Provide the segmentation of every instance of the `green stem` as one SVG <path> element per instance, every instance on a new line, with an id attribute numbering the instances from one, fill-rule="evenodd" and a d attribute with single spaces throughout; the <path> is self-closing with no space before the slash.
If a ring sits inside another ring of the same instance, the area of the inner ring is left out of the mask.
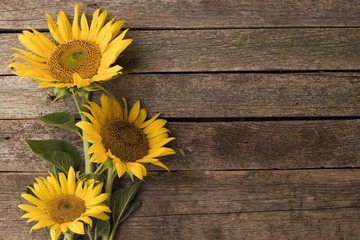
<path id="1" fill-rule="evenodd" d="M 115 170 L 112 166 L 112 168 L 107 169 L 107 176 L 105 186 L 105 193 L 110 193 L 110 195 L 108 199 L 104 202 L 110 207 L 111 201 L 111 196 L 113 185 L 114 176 L 116 172 L 113 170 Z"/>
<path id="2" fill-rule="evenodd" d="M 71 233 L 66 232 L 65 234 L 64 232 L 64 240 L 74 240 L 74 235 Z"/>
<path id="3" fill-rule="evenodd" d="M 116 228 L 113 228 L 110 235 L 109 240 L 113 240 L 116 230 Z"/>
<path id="4" fill-rule="evenodd" d="M 103 162 L 98 166 L 97 167 L 94 173 L 94 174 L 98 174 L 102 171 L 104 164 L 104 162 Z"/>
<path id="5" fill-rule="evenodd" d="M 90 161 L 90 157 L 87 153 L 90 146 L 90 143 L 87 141 L 83 139 L 83 144 L 85 160 L 85 174 L 89 174 L 93 173 L 92 163 Z M 80 107 L 79 103 L 78 102 L 74 93 L 72 93 L 78 111 L 81 117 L 81 121 L 88 121 L 87 117 L 81 112 L 87 111 L 86 110 L 86 109 Z M 84 104 L 89 100 L 90 96 L 90 92 L 87 92 L 82 95 L 82 104 Z M 82 130 L 82 136 L 84 136 L 84 130 Z"/>

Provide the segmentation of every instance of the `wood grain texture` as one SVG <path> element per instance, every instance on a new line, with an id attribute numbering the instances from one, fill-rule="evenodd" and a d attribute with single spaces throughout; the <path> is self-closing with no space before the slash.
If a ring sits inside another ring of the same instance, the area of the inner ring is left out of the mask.
<path id="1" fill-rule="evenodd" d="M 205 171 L 184 172 L 157 174 L 153 173 L 148 176 L 141 190 L 140 199 L 143 205 L 137 212 L 124 222 L 117 239 L 126 236 L 130 239 L 191 239 L 234 239 L 234 236 L 242 236 L 238 239 L 336 239 L 342 238 L 349 239 L 360 234 L 358 226 L 360 213 L 357 209 L 360 205 L 359 198 L 360 170 L 309 170 L 287 171 L 217 171 L 213 172 Z M 34 181 L 38 174 L 32 173 L 0 173 L 1 188 L 0 209 L 3 214 L 0 220 L 0 233 L 12 234 L 14 240 L 21 239 L 41 239 L 42 230 L 35 230 L 29 238 L 27 234 L 31 224 L 25 225 L 25 220 L 19 220 L 23 212 L 16 207 L 19 203 L 25 203 L 19 197 L 24 190 L 24 186 Z"/>
<path id="2" fill-rule="evenodd" d="M 151 116 L 159 112 L 163 113 L 164 117 L 173 118 L 218 118 L 233 117 L 237 118 L 254 117 L 310 117 L 333 116 L 360 116 L 360 73 L 310 73 L 308 74 L 134 74 L 122 75 L 117 79 L 110 81 L 103 86 L 118 99 L 125 96 L 132 104 L 139 98 L 143 105 Z M 54 97 L 53 91 L 49 89 L 36 89 L 37 84 L 24 80 L 18 85 L 18 76 L 0 76 L 0 119 L 11 119 L 28 118 L 58 111 L 63 111 L 75 113 L 75 107 L 71 96 L 52 104 Z M 93 99 L 98 102 L 101 92 L 93 94 Z"/>
<path id="3" fill-rule="evenodd" d="M 80 11 L 86 10 L 89 17 L 95 9 L 100 8 L 109 12 L 109 19 L 116 16 L 127 21 L 125 27 L 135 28 L 158 29 L 175 28 L 176 29 L 209 28 L 273 27 L 333 26 L 360 26 L 359 7 L 359 0 L 351 1 L 342 0 L 338 1 L 325 0 L 307 1 L 285 0 L 281 1 L 241 0 L 229 0 L 225 1 L 205 0 L 152 1 L 142 0 L 128 0 L 124 1 L 112 0 L 98 1 L 80 0 Z M 56 18 L 58 11 L 63 10 L 72 19 L 73 15 L 74 1 L 61 1 L 17 0 L 15 1 L 0 1 L 2 12 L 0 16 L 0 29 L 22 29 L 30 27 L 41 29 L 47 29 L 45 12 Z"/>
<path id="4" fill-rule="evenodd" d="M 236 29 L 218 30 L 198 30 L 130 31 L 126 36 L 135 40 L 129 47 L 124 57 L 119 59 L 118 63 L 128 71 L 140 73 L 147 72 L 208 72 L 219 71 L 223 72 L 230 71 L 272 71 L 295 70 L 359 70 L 360 50 L 360 28 L 325 28 L 315 29 L 252 29 L 240 30 Z M 10 74 L 13 70 L 5 68 L 10 62 L 10 55 L 15 52 L 10 47 L 21 47 L 16 34 L 0 34 L 0 58 L 5 60 L 0 63 L 0 74 Z"/>
<path id="5" fill-rule="evenodd" d="M 168 128 L 172 131 L 171 135 L 177 138 L 174 142 L 169 143 L 169 147 L 174 148 L 177 153 L 176 155 L 163 158 L 163 162 L 172 170 L 215 170 L 238 169 L 280 169 L 313 168 L 360 167 L 360 162 L 358 157 L 360 153 L 360 120 L 343 120 L 341 121 L 291 121 L 269 122 L 219 122 L 169 123 Z M 47 126 L 35 120 L 6 120 L 0 122 L 0 165 L 2 171 L 48 171 L 49 165 L 35 155 L 21 139 L 60 139 L 69 141 L 77 145 L 80 152 L 82 145 L 76 134 L 70 134 L 64 130 Z"/>

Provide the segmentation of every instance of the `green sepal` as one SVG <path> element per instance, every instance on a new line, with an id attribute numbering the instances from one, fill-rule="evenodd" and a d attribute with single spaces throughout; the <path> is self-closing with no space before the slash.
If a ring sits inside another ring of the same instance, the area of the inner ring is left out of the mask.
<path id="1" fill-rule="evenodd" d="M 53 103 L 59 99 L 69 94 L 70 94 L 69 90 L 68 90 L 65 88 L 55 88 L 54 86 L 53 91 L 54 89 L 54 93 L 56 97 L 53 101 Z"/>
<path id="2" fill-rule="evenodd" d="M 48 162 L 58 169 L 66 174 L 71 166 L 76 169 L 80 163 L 81 157 L 79 153 L 75 147 L 71 144 L 65 141 L 57 140 L 24 140 L 29 146 L 34 153 L 44 160 Z"/>
<path id="3" fill-rule="evenodd" d="M 77 173 L 77 177 L 79 180 L 86 179 L 93 179 L 100 182 L 104 182 L 104 176 L 103 178 L 102 174 L 96 174 L 92 173 L 86 174 L 82 174 L 80 175 L 78 171 Z"/>
<path id="4" fill-rule="evenodd" d="M 101 238 L 99 237 L 104 237 L 109 236 L 110 232 L 110 222 L 97 219 L 92 219 L 92 227 L 86 224 L 86 226 L 85 230 L 87 234 L 90 238 L 91 239 L 96 240 Z"/>
<path id="5" fill-rule="evenodd" d="M 100 90 L 104 90 L 106 93 L 106 90 L 102 87 L 103 86 L 99 83 L 94 82 L 89 85 L 81 88 L 79 88 L 83 91 L 91 92 Z"/>
<path id="6" fill-rule="evenodd" d="M 134 176 L 133 178 L 134 175 L 133 174 L 130 170 L 126 169 L 126 172 L 131 179 L 133 183 L 134 181 Z"/>
<path id="7" fill-rule="evenodd" d="M 40 117 L 35 117 L 39 120 L 43 122 L 48 125 L 52 126 L 56 126 L 60 128 L 68 130 L 77 133 L 80 137 L 81 135 L 81 134 L 78 127 L 75 124 L 75 117 L 72 115 L 68 113 L 64 112 L 55 112 L 57 113 L 53 113 L 45 115 Z"/>
<path id="8" fill-rule="evenodd" d="M 111 207 L 113 223 L 113 227 L 115 230 L 117 226 L 127 217 L 138 209 L 140 205 L 140 201 L 136 198 L 137 199 L 134 199 L 136 195 L 139 190 L 142 183 L 141 181 L 140 181 L 127 188 L 118 190 L 113 193 L 111 199 Z"/>
<path id="9" fill-rule="evenodd" d="M 111 158 L 108 157 L 106 161 L 102 163 L 100 174 L 104 172 L 106 170 L 113 167 L 113 163 Z"/>

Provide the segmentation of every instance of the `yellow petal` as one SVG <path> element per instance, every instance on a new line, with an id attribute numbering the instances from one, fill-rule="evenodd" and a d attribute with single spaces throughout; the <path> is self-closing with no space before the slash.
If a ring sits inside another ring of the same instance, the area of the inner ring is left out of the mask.
<path id="1" fill-rule="evenodd" d="M 134 124 L 135 126 L 140 128 L 140 126 L 144 121 L 146 118 L 147 114 L 146 109 L 143 108 L 142 110 L 141 108 L 139 114 L 137 118 L 134 122 Z"/>
<path id="2" fill-rule="evenodd" d="M 167 132 L 163 133 L 153 138 L 148 138 L 149 145 L 150 144 L 154 144 L 159 142 L 169 137 Z"/>
<path id="3" fill-rule="evenodd" d="M 161 157 L 162 156 L 175 154 L 176 153 L 173 149 L 165 147 L 161 147 L 159 148 L 155 148 L 149 149 L 149 154 L 143 158 Z M 152 157 L 147 157 L 150 156 Z"/>
<path id="4" fill-rule="evenodd" d="M 101 16 L 95 16 L 95 12 L 94 14 L 92 23 L 90 29 L 90 37 L 91 41 L 95 41 L 97 38 L 100 30 L 104 25 L 107 15 L 107 11 L 103 11 L 100 15 Z M 98 9 L 97 11 L 98 13 L 100 9 Z"/>
<path id="5" fill-rule="evenodd" d="M 85 79 L 80 76 L 76 71 L 73 75 L 74 85 L 75 86 L 77 86 L 79 88 L 83 87 L 88 86 L 92 83 L 92 79 L 86 78 Z"/>
<path id="6" fill-rule="evenodd" d="M 145 128 L 146 127 L 151 123 L 158 117 L 160 117 L 158 116 L 162 113 L 159 113 L 157 114 L 150 119 L 146 121 L 142 124 L 141 123 L 140 128 Z"/>
<path id="7" fill-rule="evenodd" d="M 127 39 L 116 43 L 110 42 L 107 46 L 101 60 L 101 63 L 99 68 L 102 69 L 110 65 L 115 62 L 115 61 L 119 55 L 132 41 L 132 39 Z M 111 47 L 108 46 L 112 45 L 111 46 Z"/>
<path id="8" fill-rule="evenodd" d="M 136 160 L 136 162 L 141 163 L 151 163 L 159 161 L 158 159 L 154 159 L 142 158 L 143 159 Z"/>
<path id="9" fill-rule="evenodd" d="M 125 164 L 121 161 L 118 161 L 114 163 L 117 171 L 118 176 L 120 179 L 125 172 L 126 170 L 126 168 Z"/>
<path id="10" fill-rule="evenodd" d="M 81 19 L 81 28 L 80 39 L 84 40 L 88 40 L 89 36 L 89 28 L 85 14 L 86 13 L 83 13 Z"/>
<path id="11" fill-rule="evenodd" d="M 141 180 L 143 179 L 143 176 L 146 176 L 146 170 L 144 166 L 142 164 L 134 162 L 127 162 L 126 165 L 127 169 L 131 172 L 138 178 Z"/>
<path id="12" fill-rule="evenodd" d="M 94 117 L 102 123 L 105 123 L 106 117 L 105 119 L 105 115 L 103 111 L 100 107 L 99 105 L 98 105 L 94 102 L 89 101 L 88 104 L 91 106 L 85 105 L 84 106 L 89 109 Z"/>
<path id="13" fill-rule="evenodd" d="M 46 213 L 46 211 L 45 210 L 38 207 L 24 204 L 21 204 L 17 206 L 19 207 L 19 208 L 25 211 L 33 213 L 42 214 Z"/>
<path id="14" fill-rule="evenodd" d="M 49 58 L 49 53 L 44 50 L 41 46 L 39 46 L 37 42 L 31 39 L 24 35 L 19 35 L 18 38 L 22 44 L 24 46 L 34 53 L 40 56 L 45 58 Z M 24 32 L 26 32 L 25 30 Z"/>
<path id="15" fill-rule="evenodd" d="M 106 221 L 109 220 L 110 217 L 106 214 L 102 212 L 98 214 L 92 214 L 91 216 L 98 219 Z"/>
<path id="16" fill-rule="evenodd" d="M 96 130 L 100 131 L 100 126 L 98 121 L 90 114 L 86 112 L 82 112 L 82 114 L 84 114 L 93 124 Z"/>
<path id="17" fill-rule="evenodd" d="M 72 27 L 72 33 L 74 37 L 74 39 L 79 39 L 80 35 L 80 27 L 78 22 L 79 10 L 79 6 L 78 2 L 75 6 L 74 11 L 74 17 Z"/>
<path id="18" fill-rule="evenodd" d="M 72 232 L 83 235 L 85 234 L 83 224 L 82 222 L 75 221 L 73 222 L 67 223 L 67 226 Z"/>
<path id="19" fill-rule="evenodd" d="M 62 193 L 61 187 L 60 187 L 59 183 L 55 177 L 51 174 L 51 176 L 47 178 L 48 183 L 46 184 L 49 189 L 52 188 L 56 193 L 56 195 L 61 195 Z M 60 173 L 59 176 L 62 174 L 64 173 Z"/>
<path id="20" fill-rule="evenodd" d="M 98 34 L 98 35 L 95 40 L 99 45 L 102 54 L 104 52 L 108 44 L 111 39 L 112 35 L 111 29 L 111 25 L 114 20 L 113 18 L 112 20 L 107 23 L 100 31 Z"/>
<path id="21" fill-rule="evenodd" d="M 128 119 L 128 107 L 126 99 L 123 97 L 122 98 L 122 99 L 124 103 L 124 120 L 127 121 Z"/>
<path id="22" fill-rule="evenodd" d="M 91 39 L 95 33 L 96 26 L 98 22 L 99 15 L 100 9 L 97 9 L 93 14 L 92 22 L 91 22 L 89 35 L 89 39 Z"/>
<path id="23" fill-rule="evenodd" d="M 128 122 L 131 123 L 133 123 L 135 121 L 139 114 L 140 108 L 140 101 L 138 100 L 134 105 L 131 110 L 129 116 Z"/>
<path id="24" fill-rule="evenodd" d="M 66 15 L 63 11 L 60 11 L 58 14 L 57 22 L 58 24 L 58 28 L 61 35 L 65 42 L 69 42 L 73 40 L 73 36 L 71 26 L 69 21 Z"/>
<path id="25" fill-rule="evenodd" d="M 151 163 L 158 166 L 159 166 L 165 169 L 170 172 L 170 171 L 164 164 L 159 161 Z"/>
<path id="26" fill-rule="evenodd" d="M 77 220 L 82 221 L 90 225 L 91 228 L 92 226 L 92 220 L 87 216 L 83 216 L 81 217 Z"/>
<path id="27" fill-rule="evenodd" d="M 163 127 L 163 128 L 160 129 L 154 132 L 147 135 L 147 138 L 150 139 L 157 137 L 159 137 L 159 136 L 168 132 L 170 132 L 169 130 Z"/>
<path id="28" fill-rule="evenodd" d="M 41 33 L 34 29 L 30 28 L 41 42 L 42 42 L 42 45 L 46 47 L 50 52 L 51 53 L 56 47 L 56 45 Z"/>
<path id="29" fill-rule="evenodd" d="M 99 133 L 99 129 L 97 129 L 97 127 L 93 124 L 89 122 L 84 121 L 80 121 L 75 124 L 76 126 L 82 129 L 86 132 L 95 134 Z"/>
<path id="30" fill-rule="evenodd" d="M 99 205 L 98 204 L 103 202 L 107 199 L 109 198 L 110 194 L 111 193 L 102 193 L 104 194 L 100 194 L 100 195 L 93 198 L 87 201 L 86 202 L 86 207 L 91 207 L 95 205 Z"/>
<path id="31" fill-rule="evenodd" d="M 111 26 L 112 34 L 111 40 L 115 38 L 115 37 L 118 33 L 123 25 L 125 21 L 123 20 L 121 20 L 116 22 Z"/>
<path id="32" fill-rule="evenodd" d="M 60 223 L 60 230 L 63 232 L 67 232 L 68 230 L 67 224 L 66 223 L 62 223 L 61 225 Z"/>
<path id="33" fill-rule="evenodd" d="M 101 142 L 102 139 L 100 135 L 98 134 L 93 134 L 87 133 L 83 138 L 84 140 L 88 140 L 89 142 L 94 143 Z"/>
<path id="34" fill-rule="evenodd" d="M 93 217 L 91 216 L 97 215 L 103 212 L 111 212 L 108 206 L 102 205 L 97 205 L 99 206 L 94 206 L 86 210 L 87 211 L 83 214 L 91 217 Z"/>
<path id="35" fill-rule="evenodd" d="M 111 95 L 110 98 L 110 105 L 113 107 L 114 111 L 113 110 L 114 116 L 112 116 L 116 119 L 123 120 L 123 114 L 122 109 L 119 102 L 115 99 L 115 97 Z"/>
<path id="36" fill-rule="evenodd" d="M 75 189 L 76 185 L 76 179 L 75 172 L 73 168 L 74 167 L 70 167 L 68 174 L 67 185 L 68 194 L 74 194 Z"/>
<path id="37" fill-rule="evenodd" d="M 52 18 L 49 14 L 46 14 L 47 18 L 48 27 L 50 32 L 52 36 L 58 43 L 63 44 L 64 42 L 64 40 L 59 31 L 59 30 L 54 22 Z"/>
<path id="38" fill-rule="evenodd" d="M 38 229 L 50 226 L 51 223 L 47 221 L 43 221 L 39 222 L 32 227 L 30 231 L 30 232 L 34 229 Z"/>
<path id="39" fill-rule="evenodd" d="M 170 137 L 172 138 L 168 138 L 163 140 L 156 143 L 150 144 L 150 148 L 157 148 L 161 147 L 171 141 L 175 139 L 174 137 Z"/>
<path id="40" fill-rule="evenodd" d="M 110 42 L 106 49 L 107 50 L 113 47 L 121 42 L 125 36 L 125 35 L 129 29 L 124 30 L 119 36 L 118 36 Z"/>
<path id="41" fill-rule="evenodd" d="M 47 60 L 45 59 L 40 57 L 32 54 L 24 50 L 17 48 L 12 47 L 11 49 L 10 47 L 10 49 L 18 51 L 24 55 L 34 60 L 35 61 L 41 62 L 45 62 Z"/>
<path id="42" fill-rule="evenodd" d="M 21 197 L 25 199 L 31 203 L 41 208 L 45 209 L 47 208 L 47 204 L 41 200 L 37 198 L 32 195 L 28 194 L 21 194 Z"/>
<path id="43" fill-rule="evenodd" d="M 167 122 L 166 120 L 162 119 L 158 119 L 156 120 L 150 124 L 145 128 L 143 130 L 144 133 L 147 134 L 155 132 L 163 127 Z"/>
<path id="44" fill-rule="evenodd" d="M 103 183 L 100 183 L 98 184 L 94 187 L 91 189 L 90 188 L 88 192 L 83 198 L 86 203 L 90 201 L 96 197 L 101 192 L 103 185 Z"/>
<path id="45" fill-rule="evenodd" d="M 64 173 L 59 173 L 59 181 L 61 185 L 61 189 L 63 194 L 68 194 L 67 184 L 67 180 Z"/>
<path id="46" fill-rule="evenodd" d="M 107 115 L 108 120 L 109 119 L 113 119 L 113 113 L 112 115 L 113 110 L 111 106 L 110 107 L 110 102 L 108 97 L 104 94 L 102 94 L 101 98 L 100 96 L 101 106 L 105 115 Z"/>
<path id="47" fill-rule="evenodd" d="M 104 153 L 106 152 L 105 149 L 101 143 L 96 143 L 92 145 L 88 150 L 87 154 L 90 154 L 98 152 L 104 152 Z"/>
<path id="48" fill-rule="evenodd" d="M 44 202 L 48 202 L 49 200 L 49 195 L 48 197 L 47 193 L 45 193 L 39 189 L 35 189 L 37 188 L 36 187 L 38 188 L 38 184 L 34 184 L 34 188 L 29 186 L 28 188 L 33 192 L 31 193 L 34 193 L 38 198 Z"/>
<path id="49" fill-rule="evenodd" d="M 51 240 L 57 240 L 61 233 L 61 231 L 59 227 L 59 224 L 55 224 L 51 227 L 50 232 Z"/>

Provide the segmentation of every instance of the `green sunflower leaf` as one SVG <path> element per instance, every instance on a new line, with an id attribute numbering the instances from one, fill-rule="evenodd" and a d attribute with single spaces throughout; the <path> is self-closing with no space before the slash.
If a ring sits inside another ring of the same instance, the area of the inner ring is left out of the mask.
<path id="1" fill-rule="evenodd" d="M 112 216 L 114 228 L 116 228 L 118 225 L 120 223 L 132 213 L 136 211 L 140 206 L 140 202 L 137 198 L 135 199 L 134 199 L 136 195 L 140 188 L 142 182 L 140 181 L 127 188 L 118 190 L 113 193 L 111 199 L 111 206 Z"/>
<path id="2" fill-rule="evenodd" d="M 109 236 L 110 232 L 110 222 L 97 219 L 93 219 L 93 223 L 91 228 L 89 225 L 86 225 L 86 231 L 90 238 L 95 240 L 100 238 L 101 237 Z"/>
<path id="3" fill-rule="evenodd" d="M 135 200 L 134 198 L 130 205 L 126 210 L 120 220 L 120 223 L 125 220 L 125 219 L 139 208 L 141 204 L 140 200 L 136 197 Z"/>
<path id="4" fill-rule="evenodd" d="M 68 113 L 64 112 L 56 112 L 58 113 L 53 113 L 45 115 L 40 117 L 35 117 L 39 120 L 43 122 L 48 125 L 52 126 L 56 126 L 60 128 L 68 130 L 77 133 L 80 137 L 81 135 L 81 134 L 78 127 L 76 127 L 75 122 L 75 117 L 72 115 Z"/>
<path id="5" fill-rule="evenodd" d="M 79 153 L 75 147 L 71 144 L 65 141 L 57 140 L 27 140 L 28 139 L 24 140 L 29 146 L 34 153 L 44 160 L 48 162 L 66 174 L 71 166 L 72 166 L 76 169 L 80 163 L 81 157 Z"/>

